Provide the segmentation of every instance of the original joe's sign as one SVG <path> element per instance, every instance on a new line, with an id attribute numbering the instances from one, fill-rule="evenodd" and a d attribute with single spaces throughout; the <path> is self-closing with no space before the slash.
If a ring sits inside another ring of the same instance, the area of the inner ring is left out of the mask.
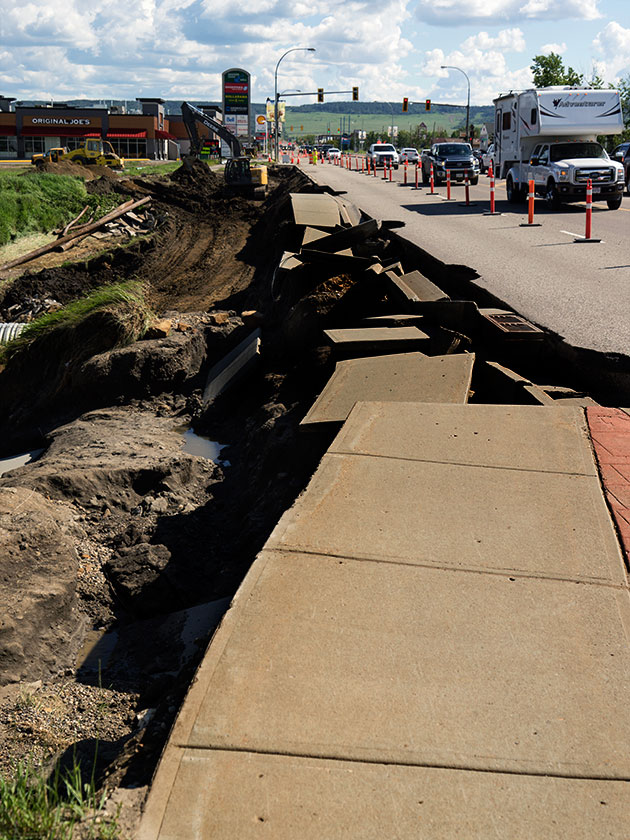
<path id="1" fill-rule="evenodd" d="M 233 68 L 222 72 L 223 112 L 226 125 L 230 130 L 239 135 L 248 135 L 250 118 L 250 94 L 251 90 L 250 75 L 247 71 L 237 68 Z M 235 121 L 228 119 L 230 117 L 237 117 Z"/>
<path id="2" fill-rule="evenodd" d="M 87 126 L 100 127 L 101 123 L 101 118 L 94 118 L 43 117 L 23 117 L 23 125 L 40 126 L 80 127 L 81 126 Z"/>

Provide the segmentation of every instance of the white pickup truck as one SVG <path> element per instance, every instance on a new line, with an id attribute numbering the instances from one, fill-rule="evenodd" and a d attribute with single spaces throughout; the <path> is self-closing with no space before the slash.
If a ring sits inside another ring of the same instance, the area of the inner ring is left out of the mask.
<path id="1" fill-rule="evenodd" d="M 556 208 L 563 202 L 584 201 L 588 179 L 592 182 L 594 200 L 606 200 L 609 209 L 617 209 L 621 204 L 624 186 L 623 166 L 610 158 L 596 138 L 601 135 L 618 134 L 624 129 L 619 91 L 563 88 L 545 88 L 503 95 L 495 99 L 495 119 L 494 156 L 496 177 L 505 178 L 508 200 L 515 203 L 526 199 L 529 179 L 534 181 L 536 194 L 543 196 L 550 207 Z"/>
<path id="2" fill-rule="evenodd" d="M 396 171 L 399 167 L 399 156 L 393 144 L 385 143 L 377 143 L 370 145 L 367 156 L 371 161 L 374 167 L 382 167 L 392 165 Z"/>

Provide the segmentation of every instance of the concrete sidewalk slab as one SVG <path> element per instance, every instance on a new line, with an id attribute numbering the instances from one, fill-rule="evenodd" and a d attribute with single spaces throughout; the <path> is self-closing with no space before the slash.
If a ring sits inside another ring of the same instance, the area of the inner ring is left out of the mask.
<path id="1" fill-rule="evenodd" d="M 630 703 L 629 592 L 606 586 L 578 586 L 561 581 L 450 571 L 264 551 L 256 562 L 246 602 L 227 615 L 208 654 L 199 688 L 203 697 L 188 732 L 174 730 L 174 743 L 191 747 L 229 749 L 365 761 L 579 777 L 630 779 Z"/>
<path id="2" fill-rule="evenodd" d="M 592 840 L 603 837 L 626 840 L 630 807 L 630 786 L 627 782 L 579 780 L 373 764 L 219 751 L 185 750 L 173 790 L 172 801 L 158 834 L 142 835 L 142 839 L 159 836 L 159 840 L 254 840 L 266 836 L 278 840 L 384 840 L 395 836 L 399 840 L 456 840 L 487 840 L 493 836 L 506 840 Z"/>
<path id="3" fill-rule="evenodd" d="M 293 551 L 303 551 L 391 563 L 402 563 L 541 576 L 573 580 L 625 584 L 625 574 L 617 540 L 597 477 L 591 476 L 416 461 L 384 457 L 326 454 L 305 493 L 281 519 L 268 540 L 267 547 Z"/>
<path id="4" fill-rule="evenodd" d="M 356 406 L 331 446 L 328 452 L 365 454 L 426 461 L 598 476 L 584 413 L 579 408 L 563 406 L 543 407 L 538 406 L 473 404 L 469 405 L 442 404 L 421 405 L 411 400 L 392 406 L 385 403 L 365 402 Z"/>
<path id="5" fill-rule="evenodd" d="M 357 401 L 417 402 L 430 403 L 466 402 L 471 384 L 474 354 L 457 354 L 433 357 L 427 357 L 420 353 L 400 353 L 349 360 L 338 362 L 334 373 L 301 423 L 302 427 L 344 423 Z"/>
<path id="6" fill-rule="evenodd" d="M 323 330 L 325 338 L 337 355 L 351 354 L 357 356 L 375 355 L 380 352 L 385 353 L 407 352 L 420 351 L 428 348 L 430 340 L 429 336 L 416 326 L 384 327 L 370 327 L 334 329 Z"/>

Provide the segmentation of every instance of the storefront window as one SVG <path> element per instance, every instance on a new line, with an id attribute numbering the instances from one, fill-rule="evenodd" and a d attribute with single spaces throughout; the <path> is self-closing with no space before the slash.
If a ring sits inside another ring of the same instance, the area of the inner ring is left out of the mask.
<path id="1" fill-rule="evenodd" d="M 146 139 L 122 138 L 115 138 L 107 137 L 115 151 L 120 157 L 127 158 L 146 158 L 147 154 L 146 149 Z"/>
<path id="2" fill-rule="evenodd" d="M 25 155 L 27 158 L 39 153 L 43 154 L 46 150 L 46 138 L 42 137 L 24 137 Z"/>
<path id="3" fill-rule="evenodd" d="M 17 157 L 17 138 L 14 136 L 0 136 L 0 157 Z"/>

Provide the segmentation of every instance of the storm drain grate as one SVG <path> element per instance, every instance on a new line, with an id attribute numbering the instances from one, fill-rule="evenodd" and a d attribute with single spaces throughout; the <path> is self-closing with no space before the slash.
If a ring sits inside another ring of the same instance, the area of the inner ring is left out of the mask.
<path id="1" fill-rule="evenodd" d="M 497 314 L 484 314 L 484 317 L 503 332 L 510 334 L 516 334 L 520 335 L 527 334 L 536 334 L 537 337 L 542 337 L 543 331 L 532 324 L 522 317 L 514 313 Z"/>

